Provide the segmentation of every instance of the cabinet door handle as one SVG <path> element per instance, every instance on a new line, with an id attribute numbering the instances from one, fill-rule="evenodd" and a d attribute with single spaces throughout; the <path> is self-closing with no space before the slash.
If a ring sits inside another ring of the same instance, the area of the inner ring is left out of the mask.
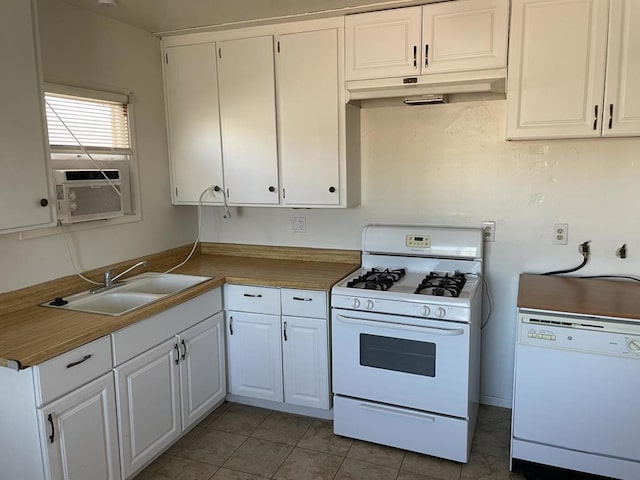
<path id="1" fill-rule="evenodd" d="M 613 116 L 614 108 L 614 104 L 610 104 L 609 107 L 609 116 L 608 129 L 612 129 Z"/>
<path id="2" fill-rule="evenodd" d="M 283 327 L 284 341 L 287 341 L 287 324 L 286 320 L 283 324 Z"/>
<path id="3" fill-rule="evenodd" d="M 174 346 L 174 347 L 176 351 L 176 355 L 175 364 L 178 365 L 180 360 L 180 354 L 179 345 L 177 342 Z"/>
<path id="4" fill-rule="evenodd" d="M 597 129 L 598 115 L 598 105 L 595 105 L 594 108 L 594 117 L 593 126 L 593 130 L 595 130 Z"/>
<path id="5" fill-rule="evenodd" d="M 307 301 L 312 301 L 312 298 L 304 297 L 292 297 L 293 300 L 298 301 L 304 301 L 309 302 Z"/>
<path id="6" fill-rule="evenodd" d="M 428 67 L 429 65 L 428 57 L 429 45 L 427 44 L 425 44 L 425 67 Z"/>
<path id="7" fill-rule="evenodd" d="M 47 418 L 51 428 L 51 435 L 48 437 L 50 441 L 50 443 L 54 443 L 55 433 L 54 423 L 53 421 L 52 414 L 49 414 Z"/>
<path id="8" fill-rule="evenodd" d="M 184 361 L 186 357 L 187 353 L 187 347 L 186 343 L 184 339 L 182 339 L 181 343 L 183 348 L 183 352 L 181 356 L 182 360 Z"/>
<path id="9" fill-rule="evenodd" d="M 233 335 L 233 318 L 231 315 L 230 320 L 229 326 L 230 334 L 231 335 Z"/>
<path id="10" fill-rule="evenodd" d="M 67 364 L 66 367 L 68 369 L 83 363 L 88 360 L 94 355 L 90 354 L 87 354 L 81 359 L 77 361 Z"/>
<path id="11" fill-rule="evenodd" d="M 413 64 L 414 68 L 417 68 L 417 47 L 418 46 L 414 45 L 413 50 Z"/>
<path id="12" fill-rule="evenodd" d="M 245 297 L 256 298 L 261 298 L 262 296 L 262 294 L 248 294 L 247 293 L 243 294 Z"/>

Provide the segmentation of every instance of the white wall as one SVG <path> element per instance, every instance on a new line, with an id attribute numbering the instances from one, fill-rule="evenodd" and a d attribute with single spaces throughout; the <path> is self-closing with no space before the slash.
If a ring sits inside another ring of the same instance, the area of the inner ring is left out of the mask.
<path id="1" fill-rule="evenodd" d="M 583 274 L 636 273 L 640 271 L 640 220 L 636 213 L 640 192 L 637 187 L 640 179 L 640 139 L 611 139 L 508 142 L 504 141 L 505 101 L 497 100 L 421 107 L 391 106 L 372 103 L 362 109 L 362 170 L 363 192 L 361 207 L 344 210 L 307 210 L 247 208 L 232 209 L 233 219 L 223 220 L 220 208 L 206 208 L 204 239 L 210 241 L 359 249 L 361 227 L 368 223 L 405 223 L 479 226 L 484 219 L 497 221 L 496 242 L 485 244 L 485 270 L 493 296 L 493 314 L 483 333 L 482 395 L 485 402 L 508 406 L 512 396 L 513 357 L 518 276 L 521 272 L 539 272 L 578 265 L 582 259 L 577 250 L 577 244 L 592 239 L 592 257 Z M 551 245 L 552 223 L 569 223 L 569 245 Z M 306 216 L 307 234 L 292 234 L 291 216 Z M 615 250 L 623 243 L 627 243 L 629 255 L 625 261 L 615 258 Z"/>
<path id="2" fill-rule="evenodd" d="M 42 0 L 38 2 L 43 70 L 45 81 L 99 89 L 129 90 L 134 91 L 137 140 L 136 150 L 138 155 L 143 220 L 139 222 L 78 232 L 70 236 L 81 269 L 86 270 L 130 258 L 186 244 L 194 240 L 196 232 L 193 208 L 172 207 L 170 203 L 168 163 L 159 40 L 148 33 L 105 18 L 56 0 Z M 0 263 L 2 270 L 0 277 L 0 292 L 8 291 L 73 273 L 60 235 L 20 240 L 18 234 L 0 235 Z"/>

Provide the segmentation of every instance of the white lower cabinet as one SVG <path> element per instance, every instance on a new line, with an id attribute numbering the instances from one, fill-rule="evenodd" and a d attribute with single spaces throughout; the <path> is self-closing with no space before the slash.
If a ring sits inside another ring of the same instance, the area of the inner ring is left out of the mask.
<path id="1" fill-rule="evenodd" d="M 328 344 L 327 297 L 326 292 L 233 285 L 227 285 L 225 292 L 227 315 L 227 336 L 229 371 L 229 394 L 252 399 L 282 403 L 286 406 L 301 407 L 328 411 L 330 407 L 329 350 Z"/>
<path id="2" fill-rule="evenodd" d="M 97 480 L 114 480 L 120 478 L 120 468 L 116 420 L 115 395 L 113 377 L 113 373 L 109 372 L 95 381 L 78 389 L 38 410 L 40 429 L 45 435 L 41 438 L 45 460 L 46 477 L 52 480 L 63 479 L 83 480 L 91 478 Z"/>
<path id="3" fill-rule="evenodd" d="M 141 322 L 136 323 L 113 334 L 113 343 L 118 411 L 118 420 L 123 478 L 130 478 L 152 461 L 182 434 L 226 397 L 225 364 L 225 354 L 220 289 L 202 295 Z M 157 338 L 164 338 L 159 344 Z"/>

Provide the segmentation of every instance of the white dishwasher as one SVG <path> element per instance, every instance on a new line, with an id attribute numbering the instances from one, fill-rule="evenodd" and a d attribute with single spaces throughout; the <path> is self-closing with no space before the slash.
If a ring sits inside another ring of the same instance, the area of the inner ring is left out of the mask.
<path id="1" fill-rule="evenodd" d="M 621 479 L 640 480 L 640 320 L 586 316 L 519 309 L 512 418 L 511 461 L 522 460 Z"/>

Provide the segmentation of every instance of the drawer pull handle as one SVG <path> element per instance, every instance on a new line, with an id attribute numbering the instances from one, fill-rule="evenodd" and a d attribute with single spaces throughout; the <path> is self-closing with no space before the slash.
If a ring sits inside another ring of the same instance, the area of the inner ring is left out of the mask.
<path id="1" fill-rule="evenodd" d="M 52 416 L 52 414 L 49 414 L 47 419 L 50 424 L 51 428 L 51 435 L 48 437 L 50 441 L 50 443 L 54 443 L 55 431 L 54 424 Z"/>
<path id="2" fill-rule="evenodd" d="M 262 294 L 249 294 L 245 293 L 244 295 L 245 297 L 256 298 L 261 298 L 262 296 Z"/>
<path id="3" fill-rule="evenodd" d="M 304 301 L 309 302 L 307 301 L 312 301 L 312 298 L 304 297 L 291 297 L 296 301 Z"/>
<path id="4" fill-rule="evenodd" d="M 231 315 L 229 325 L 230 335 L 233 335 L 233 318 Z"/>
<path id="5" fill-rule="evenodd" d="M 284 337 L 284 341 L 287 341 L 287 324 L 286 320 L 283 324 L 284 329 L 283 330 Z"/>
<path id="6" fill-rule="evenodd" d="M 88 360 L 94 355 L 90 354 L 87 354 L 81 359 L 77 361 L 67 364 L 66 367 L 68 369 L 83 363 Z"/>
<path id="7" fill-rule="evenodd" d="M 184 339 L 182 339 L 181 343 L 183 347 L 183 352 L 181 356 L 182 360 L 184 361 L 186 357 L 187 353 L 187 347 L 186 343 Z"/>
<path id="8" fill-rule="evenodd" d="M 178 365 L 180 360 L 180 354 L 179 345 L 177 342 L 174 346 L 174 347 L 176 351 L 176 355 L 175 364 Z"/>

